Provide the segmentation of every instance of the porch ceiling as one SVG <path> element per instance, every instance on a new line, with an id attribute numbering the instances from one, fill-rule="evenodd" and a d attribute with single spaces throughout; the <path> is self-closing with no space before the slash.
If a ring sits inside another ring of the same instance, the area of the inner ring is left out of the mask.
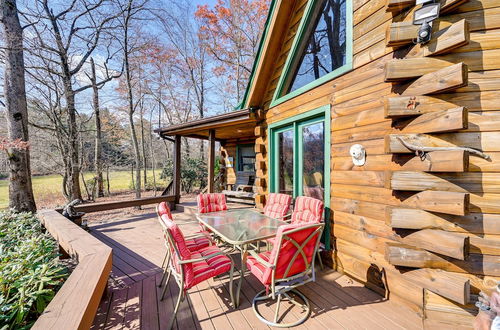
<path id="1" fill-rule="evenodd" d="M 254 131 L 256 120 L 254 113 L 248 109 L 234 111 L 220 115 L 203 118 L 189 122 L 169 126 L 155 130 L 161 137 L 176 136 L 176 135 L 180 136 L 203 139 L 208 139 L 210 129 L 211 130 L 215 130 L 215 140 L 222 140 L 251 137 L 254 137 Z"/>

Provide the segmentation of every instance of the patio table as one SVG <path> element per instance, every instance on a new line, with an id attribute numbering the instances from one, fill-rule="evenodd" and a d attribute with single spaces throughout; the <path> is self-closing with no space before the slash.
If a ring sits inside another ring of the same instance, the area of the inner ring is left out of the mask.
<path id="1" fill-rule="evenodd" d="M 200 223 L 209 229 L 223 241 L 233 246 L 241 251 L 241 273 L 236 292 L 235 303 L 237 308 L 239 305 L 239 298 L 242 282 L 246 268 L 246 260 L 248 252 L 248 247 L 253 243 L 268 239 L 276 236 L 279 227 L 288 223 L 267 216 L 254 209 L 238 209 L 236 210 L 230 210 L 213 212 L 200 214 L 196 212 L 196 217 Z"/>

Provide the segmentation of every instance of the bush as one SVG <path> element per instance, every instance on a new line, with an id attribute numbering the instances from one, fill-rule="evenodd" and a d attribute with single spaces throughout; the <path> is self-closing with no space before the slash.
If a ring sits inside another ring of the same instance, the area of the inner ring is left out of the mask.
<path id="1" fill-rule="evenodd" d="M 194 158 L 183 158 L 181 165 L 181 189 L 187 193 L 191 193 L 194 187 L 198 187 L 202 190 L 207 184 L 207 164 L 203 160 Z M 162 173 L 161 178 L 173 177 L 173 162 L 169 159 L 166 163 L 163 169 Z"/>
<path id="2" fill-rule="evenodd" d="M 57 245 L 50 235 L 42 233 L 41 226 L 34 215 L 27 213 L 0 212 L 0 329 L 25 329 L 30 328 L 51 300 L 64 281 L 68 274 L 67 268 L 60 264 L 58 260 Z"/>

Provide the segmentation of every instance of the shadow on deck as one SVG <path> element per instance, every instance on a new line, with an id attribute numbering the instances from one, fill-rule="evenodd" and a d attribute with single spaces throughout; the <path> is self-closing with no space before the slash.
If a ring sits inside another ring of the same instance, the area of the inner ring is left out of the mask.
<path id="1" fill-rule="evenodd" d="M 106 244 L 113 248 L 113 267 L 107 295 L 102 300 L 92 329 L 127 328 L 125 329 L 165 329 L 171 316 L 179 287 L 171 280 L 165 299 L 160 301 L 161 290 L 158 285 L 162 275 L 160 267 L 165 250 L 160 226 L 157 222 L 156 214 L 152 213 L 135 215 L 126 219 L 110 220 L 100 223 L 90 223 L 91 233 Z M 387 300 L 346 276 L 332 270 L 317 270 L 317 282 L 308 284 L 298 289 L 310 299 L 312 313 L 309 319 L 297 328 L 360 329 L 422 329 L 421 320 L 412 312 Z M 193 287 L 179 309 L 174 327 L 180 329 L 264 329 L 268 327 L 256 318 L 252 310 L 251 303 L 253 298 L 263 287 L 253 275 L 247 273 L 243 282 L 240 308 L 235 310 L 230 306 L 227 277 L 216 278 Z M 180 223 L 192 219 L 187 213 L 174 212 L 174 219 Z M 186 225 L 181 228 L 187 232 L 197 230 L 197 225 Z M 265 315 L 273 312 L 270 307 L 263 306 Z"/>

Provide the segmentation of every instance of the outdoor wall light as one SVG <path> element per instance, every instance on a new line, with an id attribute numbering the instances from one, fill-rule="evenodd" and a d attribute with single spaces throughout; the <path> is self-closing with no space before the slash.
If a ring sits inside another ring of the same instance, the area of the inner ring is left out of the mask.
<path id="1" fill-rule="evenodd" d="M 424 44 L 430 41 L 432 36 L 432 21 L 439 17 L 440 3 L 430 3 L 425 5 L 419 9 L 414 12 L 413 25 L 422 25 L 419 29 L 417 37 L 416 42 L 420 44 Z"/>

